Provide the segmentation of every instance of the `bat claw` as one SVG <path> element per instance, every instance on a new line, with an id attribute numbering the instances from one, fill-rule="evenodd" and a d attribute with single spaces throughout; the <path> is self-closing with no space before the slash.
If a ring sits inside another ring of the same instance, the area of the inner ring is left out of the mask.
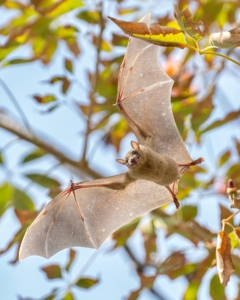
<path id="1" fill-rule="evenodd" d="M 177 198 L 175 196 L 174 201 L 174 203 L 176 207 L 176 209 L 179 209 L 180 208 L 180 204 Z"/>

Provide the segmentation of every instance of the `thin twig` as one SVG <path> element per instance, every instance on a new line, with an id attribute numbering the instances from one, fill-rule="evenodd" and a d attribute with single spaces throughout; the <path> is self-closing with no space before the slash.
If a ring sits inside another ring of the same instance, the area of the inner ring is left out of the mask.
<path id="1" fill-rule="evenodd" d="M 128 244 L 124 245 L 124 248 L 129 256 L 135 264 L 136 266 L 137 271 L 143 273 L 144 268 L 148 265 L 143 264 L 137 259 L 128 245 L 126 245 Z"/>
<path id="2" fill-rule="evenodd" d="M 0 80 L 0 84 L 2 87 L 4 91 L 5 91 L 9 98 L 12 102 L 16 109 L 29 132 L 32 136 L 36 136 L 35 135 L 26 116 L 20 105 L 19 106 L 18 102 L 11 91 L 8 87 L 6 83 L 1 79 Z"/>
<path id="3" fill-rule="evenodd" d="M 148 290 L 151 291 L 152 295 L 153 293 L 156 298 L 157 296 L 157 299 L 161 300 L 165 300 L 165 298 L 161 295 L 159 294 L 161 293 L 157 292 L 154 288 L 152 288 Z"/>
<path id="4" fill-rule="evenodd" d="M 125 249 L 129 256 L 135 264 L 138 272 L 143 273 L 144 269 L 150 265 L 146 264 L 142 264 L 136 257 L 128 245 L 124 245 L 124 249 Z M 156 291 L 153 287 L 148 290 L 152 293 L 152 294 L 160 300 L 165 300 L 165 298 L 157 291 Z"/>
<path id="5" fill-rule="evenodd" d="M 96 47 L 97 51 L 97 57 L 95 67 L 95 73 L 92 79 L 92 84 L 91 82 L 92 88 L 91 93 L 94 100 L 94 95 L 96 91 L 98 83 L 99 71 L 100 56 L 102 39 L 103 32 L 105 27 L 104 23 L 103 12 L 103 2 L 98 3 L 99 11 L 99 16 L 100 16 L 99 20 L 100 30 Z M 88 113 L 87 126 L 83 151 L 83 155 L 82 158 L 84 163 L 86 163 L 86 156 L 88 144 L 88 138 L 91 131 L 91 118 L 93 111 L 93 103 L 91 103 L 88 108 Z"/>

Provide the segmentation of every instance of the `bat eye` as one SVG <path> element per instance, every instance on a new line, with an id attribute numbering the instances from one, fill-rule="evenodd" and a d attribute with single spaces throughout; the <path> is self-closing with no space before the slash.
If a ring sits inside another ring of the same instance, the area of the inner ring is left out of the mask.
<path id="1" fill-rule="evenodd" d="M 139 153 L 136 151 L 132 151 L 133 156 L 134 155 Z"/>
<path id="2" fill-rule="evenodd" d="M 128 163 L 128 159 L 125 159 L 126 163 Z"/>

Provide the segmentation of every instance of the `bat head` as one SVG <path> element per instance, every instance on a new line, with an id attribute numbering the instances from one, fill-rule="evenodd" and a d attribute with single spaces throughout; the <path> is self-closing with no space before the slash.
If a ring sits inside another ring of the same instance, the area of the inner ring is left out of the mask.
<path id="1" fill-rule="evenodd" d="M 131 169 L 135 167 L 135 166 L 139 164 L 142 158 L 142 154 L 143 155 L 139 144 L 133 141 L 131 141 L 131 143 L 132 149 L 126 154 L 124 159 L 117 159 L 117 163 L 118 162 L 125 165 L 129 168 Z"/>

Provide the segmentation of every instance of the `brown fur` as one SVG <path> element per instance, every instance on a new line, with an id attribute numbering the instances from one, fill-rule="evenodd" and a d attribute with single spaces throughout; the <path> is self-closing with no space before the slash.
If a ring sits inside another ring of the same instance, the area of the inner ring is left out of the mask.
<path id="1" fill-rule="evenodd" d="M 125 157 L 125 165 L 129 168 L 128 172 L 129 177 L 133 179 L 143 179 L 151 181 L 156 183 L 160 185 L 166 186 L 178 180 L 180 177 L 178 166 L 174 160 L 167 156 L 159 154 L 147 146 L 139 145 L 138 143 L 138 151 L 137 149 L 138 154 L 131 154 L 135 150 L 130 150 Z M 136 163 L 131 165 L 132 160 L 138 161 Z"/>

